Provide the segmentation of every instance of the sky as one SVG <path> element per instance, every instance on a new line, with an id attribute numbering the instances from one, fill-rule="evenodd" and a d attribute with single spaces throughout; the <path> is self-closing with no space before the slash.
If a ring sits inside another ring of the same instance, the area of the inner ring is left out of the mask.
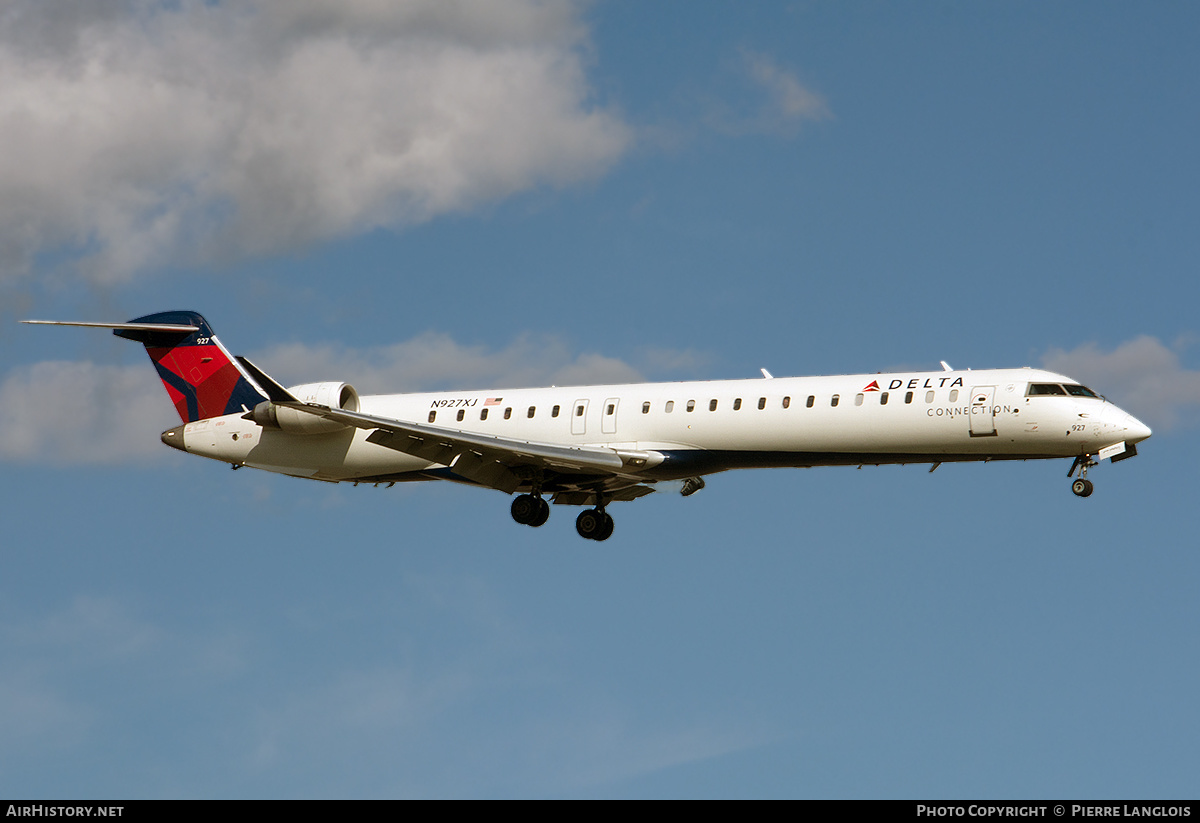
<path id="1" fill-rule="evenodd" d="M 0 7 L 0 720 L 0 796 L 13 798 L 510 797 L 1191 798 L 1200 791 L 1200 614 L 1194 514 L 1200 375 L 1198 192 L 1200 188 L 1200 11 L 1191 3 L 569 2 L 562 0 L 6 0 Z M 1053 368 L 1089 385 L 1155 429 L 1136 459 L 1094 468 L 1091 499 L 1070 494 L 1066 461 L 729 472 L 689 499 L 662 493 L 612 507 L 617 529 L 604 544 L 580 540 L 567 506 L 536 531 L 513 523 L 503 494 L 448 484 L 353 488 L 238 470 L 163 447 L 158 434 L 179 422 L 141 347 L 99 331 L 18 325 L 22 318 L 120 321 L 163 310 L 199 310 L 227 346 L 285 384 L 346 379 L 363 394 L 599 382 L 828 374 L 1028 366 Z"/>

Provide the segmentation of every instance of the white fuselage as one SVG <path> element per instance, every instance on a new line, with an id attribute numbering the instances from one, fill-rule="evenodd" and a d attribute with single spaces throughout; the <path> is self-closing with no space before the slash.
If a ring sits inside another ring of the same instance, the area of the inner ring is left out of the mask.
<path id="1" fill-rule="evenodd" d="M 588 446 L 651 454 L 640 474 L 648 481 L 684 478 L 733 468 L 1067 457 L 1095 454 L 1108 445 L 1144 440 L 1151 432 L 1135 418 L 1100 397 L 1088 395 L 1029 395 L 1031 383 L 1075 385 L 1070 378 L 1037 369 L 1003 369 L 516 389 L 363 396 L 358 410 L 366 414 L 494 437 L 573 447 Z M 238 413 L 185 424 L 185 451 L 236 464 L 326 481 L 431 479 L 446 467 L 367 440 L 369 432 L 354 428 L 324 434 L 299 434 L 263 427 Z"/>

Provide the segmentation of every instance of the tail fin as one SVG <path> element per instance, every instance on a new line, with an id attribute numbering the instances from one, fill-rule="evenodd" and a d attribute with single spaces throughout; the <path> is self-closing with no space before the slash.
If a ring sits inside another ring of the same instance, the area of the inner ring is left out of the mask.
<path id="1" fill-rule="evenodd" d="M 218 340 L 205 319 L 194 311 L 173 311 L 147 315 L 122 324 L 111 324 L 116 336 L 143 343 L 176 409 L 184 423 L 253 409 L 258 403 L 268 399 Z"/>
<path id="2" fill-rule="evenodd" d="M 268 398 L 256 381 L 257 368 L 249 371 L 233 358 L 213 334 L 206 320 L 197 312 L 175 311 L 152 314 L 124 323 L 68 321 L 22 320 L 27 324 L 73 326 L 112 329 L 117 336 L 143 343 L 171 399 L 184 423 L 250 410 Z"/>

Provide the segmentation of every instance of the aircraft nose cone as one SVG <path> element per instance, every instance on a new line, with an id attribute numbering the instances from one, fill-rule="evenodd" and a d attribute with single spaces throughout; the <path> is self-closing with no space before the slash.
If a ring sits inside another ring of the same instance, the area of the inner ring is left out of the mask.
<path id="1" fill-rule="evenodd" d="M 1127 432 L 1127 441 L 1133 443 L 1138 443 L 1150 437 L 1152 433 L 1150 428 L 1135 418 L 1127 414 L 1126 428 Z"/>
<path id="2" fill-rule="evenodd" d="M 160 437 L 163 443 L 174 448 L 182 451 L 186 451 L 184 440 L 184 433 L 185 425 L 183 424 L 163 432 Z"/>
<path id="3" fill-rule="evenodd" d="M 1107 403 L 1102 418 L 1104 427 L 1108 436 L 1114 438 L 1113 443 L 1118 439 L 1132 445 L 1147 439 L 1152 435 L 1151 429 L 1132 415 L 1112 404 Z"/>

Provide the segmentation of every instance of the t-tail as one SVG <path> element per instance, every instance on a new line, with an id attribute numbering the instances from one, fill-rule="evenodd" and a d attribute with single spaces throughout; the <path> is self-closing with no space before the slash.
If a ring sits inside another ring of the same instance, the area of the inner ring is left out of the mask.
<path id="1" fill-rule="evenodd" d="M 148 315 L 123 323 L 96 323 L 53 321 L 23 321 L 29 323 L 110 328 L 116 336 L 143 343 L 175 407 L 184 423 L 250 410 L 267 398 L 219 341 L 204 318 L 199 313 L 188 311 L 171 311 Z"/>

